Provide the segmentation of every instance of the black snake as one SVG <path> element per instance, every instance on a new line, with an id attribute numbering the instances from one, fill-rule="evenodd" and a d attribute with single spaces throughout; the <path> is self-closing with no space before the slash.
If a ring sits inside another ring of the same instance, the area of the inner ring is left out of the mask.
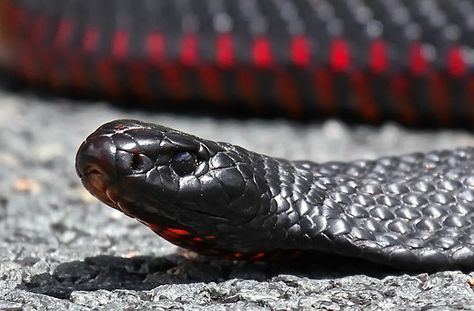
<path id="1" fill-rule="evenodd" d="M 449 1 L 401 0 L 244 0 L 236 1 L 214 0 L 40 0 L 0 0 L 0 68 L 11 77 L 18 77 L 31 85 L 52 90 L 56 93 L 85 95 L 125 102 L 135 107 L 160 108 L 166 107 L 184 111 L 192 110 L 301 118 L 333 116 L 375 122 L 390 119 L 412 125 L 427 123 L 445 126 L 472 126 L 474 119 L 474 78 L 472 69 L 474 40 L 474 2 L 470 0 Z"/>
<path id="2" fill-rule="evenodd" d="M 179 110 L 222 111 L 297 118 L 333 116 L 377 122 L 389 119 L 412 125 L 427 123 L 445 126 L 472 126 L 474 119 L 474 77 L 472 68 L 474 40 L 474 2 L 469 0 L 449 1 L 373 0 L 270 0 L 266 1 L 182 0 L 0 0 L 0 71 L 31 86 L 49 89 L 59 94 L 77 94 L 105 98 L 150 108 L 172 107 Z M 469 148 L 345 163 L 292 162 L 259 155 L 232 145 L 207 141 L 163 127 L 132 121 L 117 121 L 103 126 L 88 138 L 77 155 L 77 169 L 86 187 L 102 201 L 138 219 L 172 242 L 197 251 L 237 259 L 266 259 L 274 253 L 317 251 L 357 257 L 406 269 L 432 270 L 473 267 L 472 212 L 474 205 L 473 149 Z"/>
<path id="3" fill-rule="evenodd" d="M 383 158 L 374 161 L 332 162 L 319 164 L 306 161 L 294 162 L 258 154 L 234 145 L 206 140 L 165 127 L 133 120 L 118 120 L 103 125 L 87 138 L 78 151 L 76 162 L 77 171 L 85 187 L 95 196 L 105 203 L 140 221 L 165 238 L 176 244 L 200 253 L 223 256 L 234 259 L 263 260 L 277 253 L 312 252 L 334 253 L 368 260 L 404 269 L 430 270 L 474 267 L 474 149 L 470 148 Z"/>

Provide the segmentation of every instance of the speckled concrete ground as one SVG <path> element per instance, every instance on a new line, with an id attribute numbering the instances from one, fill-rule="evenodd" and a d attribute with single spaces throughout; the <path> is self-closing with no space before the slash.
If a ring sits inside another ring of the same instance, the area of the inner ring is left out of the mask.
<path id="1" fill-rule="evenodd" d="M 474 136 L 464 131 L 411 131 L 392 124 L 381 127 L 348 126 L 336 121 L 321 123 L 299 124 L 281 120 L 238 120 L 124 111 L 102 103 L 89 103 L 57 99 L 39 99 L 33 95 L 0 92 L 0 310 L 320 310 L 402 310 L 411 309 L 434 310 L 461 310 L 474 309 L 474 295 L 467 282 L 470 276 L 458 271 L 429 274 L 410 275 L 394 272 L 375 273 L 363 269 L 338 267 L 331 271 L 314 262 L 315 270 L 283 266 L 273 267 L 261 264 L 237 264 L 208 258 L 195 258 L 186 252 L 184 257 L 172 246 L 141 225 L 93 199 L 82 187 L 74 171 L 74 156 L 77 148 L 86 135 L 102 123 L 117 118 L 136 118 L 160 123 L 212 139 L 229 141 L 257 151 L 277 156 L 318 161 L 353 159 L 474 144 Z"/>

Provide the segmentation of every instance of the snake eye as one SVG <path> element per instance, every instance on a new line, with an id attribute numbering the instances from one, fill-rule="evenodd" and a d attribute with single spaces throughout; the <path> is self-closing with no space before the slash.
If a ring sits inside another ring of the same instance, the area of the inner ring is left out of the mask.
<path id="1" fill-rule="evenodd" d="M 196 169 L 197 163 L 197 158 L 195 154 L 194 153 L 186 152 L 180 152 L 174 154 L 172 159 L 171 162 L 171 166 L 176 173 L 177 174 L 181 176 L 183 176 L 191 173 Z"/>

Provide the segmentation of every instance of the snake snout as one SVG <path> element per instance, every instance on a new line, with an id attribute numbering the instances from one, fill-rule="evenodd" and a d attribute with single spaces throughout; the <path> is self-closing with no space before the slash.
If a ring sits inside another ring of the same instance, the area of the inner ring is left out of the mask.
<path id="1" fill-rule="evenodd" d="M 105 203 L 115 207 L 115 202 L 110 197 L 107 191 L 111 183 L 113 183 L 117 176 L 116 163 L 115 159 L 117 151 L 115 145 L 110 136 L 90 136 L 80 147 L 76 156 L 76 171 L 86 189 L 93 195 Z"/>

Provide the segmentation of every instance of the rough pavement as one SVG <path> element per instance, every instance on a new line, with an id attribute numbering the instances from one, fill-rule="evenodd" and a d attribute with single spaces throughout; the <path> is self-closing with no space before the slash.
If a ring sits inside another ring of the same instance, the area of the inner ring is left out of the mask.
<path id="1" fill-rule="evenodd" d="M 474 310 L 474 294 L 467 282 L 470 276 L 459 271 L 409 275 L 394 271 L 377 271 L 347 263 L 337 263 L 330 267 L 314 263 L 305 268 L 294 262 L 278 265 L 234 263 L 208 258 L 197 258 L 188 252 L 181 252 L 143 226 L 93 199 L 82 187 L 74 172 L 74 155 L 81 141 L 100 124 L 116 118 L 136 118 L 159 123 L 211 139 L 228 141 L 267 154 L 295 159 L 310 159 L 315 161 L 344 160 L 469 145 L 474 145 L 474 136 L 462 130 L 424 131 L 408 130 L 392 124 L 381 127 L 351 126 L 332 120 L 321 123 L 298 124 L 282 120 L 238 120 L 144 112 L 125 111 L 106 104 L 56 99 L 38 99 L 35 95 L 0 92 L 0 310 L 319 310 L 401 310 L 412 309 L 435 310 Z"/>

